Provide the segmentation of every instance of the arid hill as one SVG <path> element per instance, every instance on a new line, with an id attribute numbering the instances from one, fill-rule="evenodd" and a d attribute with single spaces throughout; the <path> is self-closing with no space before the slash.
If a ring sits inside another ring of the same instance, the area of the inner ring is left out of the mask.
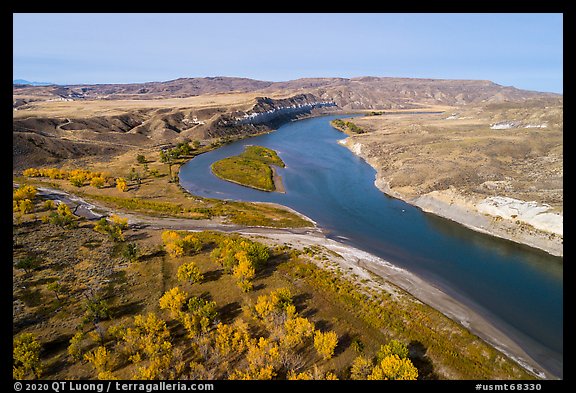
<path id="1" fill-rule="evenodd" d="M 334 107 L 333 102 L 324 102 L 312 94 L 298 94 L 285 98 L 260 97 L 252 93 L 204 95 L 199 97 L 177 98 L 150 100 L 104 100 L 42 101 L 14 111 L 13 124 L 13 169 L 49 163 L 64 159 L 90 155 L 108 155 L 119 154 L 133 148 L 157 148 L 187 140 L 196 140 L 208 143 L 219 138 L 236 138 L 267 131 L 284 122 L 329 106 Z"/>
<path id="2" fill-rule="evenodd" d="M 379 109 L 398 108 L 421 104 L 437 104 L 460 105 L 483 102 L 498 102 L 526 99 L 544 95 L 551 96 L 555 94 L 528 91 L 499 85 L 490 81 L 476 80 L 454 80 L 380 77 L 337 78 L 305 78 L 282 82 L 261 81 L 245 78 L 221 77 L 208 77 L 206 78 L 180 78 L 172 81 L 123 84 L 71 85 L 32 86 L 28 85 L 14 85 L 13 92 L 15 108 L 36 100 L 57 99 L 87 100 L 102 99 L 118 100 L 127 99 L 140 99 L 179 98 L 210 94 L 227 93 L 242 93 L 260 91 L 273 95 L 298 92 L 308 92 L 328 100 L 332 100 L 345 109 Z"/>
<path id="3" fill-rule="evenodd" d="M 475 80 L 452 80 L 400 78 L 360 77 L 351 79 L 337 78 L 315 79 L 300 79 L 293 81 L 276 83 L 265 89 L 307 90 L 321 98 L 333 100 L 340 107 L 347 110 L 364 109 L 402 109 L 417 108 L 423 105 L 462 105 L 492 102 L 521 101 L 530 98 L 546 96 L 555 96 L 554 94 L 534 92 L 499 85 L 489 81 Z"/>
<path id="4" fill-rule="evenodd" d="M 29 85 L 14 85 L 14 95 L 41 99 L 42 97 L 49 98 L 74 99 L 137 99 L 181 98 L 209 94 L 236 92 L 248 92 L 258 90 L 270 86 L 273 82 L 259 81 L 245 78 L 223 77 L 208 77 L 204 78 L 180 78 L 172 81 L 123 84 L 68 85 L 33 86 Z"/>

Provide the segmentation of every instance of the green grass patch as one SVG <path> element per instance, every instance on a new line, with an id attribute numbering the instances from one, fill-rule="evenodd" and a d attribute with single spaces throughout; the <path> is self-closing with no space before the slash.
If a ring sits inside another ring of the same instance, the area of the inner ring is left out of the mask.
<path id="1" fill-rule="evenodd" d="M 213 173 L 220 178 L 234 183 L 264 191 L 275 191 L 275 186 L 273 180 L 273 175 L 272 170 L 268 164 L 255 160 L 245 158 L 238 156 L 223 159 L 214 163 L 211 167 Z"/>
<path id="2" fill-rule="evenodd" d="M 176 217 L 197 218 L 197 219 L 210 218 L 210 210 L 204 210 L 197 213 L 195 208 L 185 208 L 182 204 L 164 201 L 154 201 L 136 197 L 130 197 L 126 198 L 106 195 L 90 194 L 85 193 L 85 195 L 91 198 L 122 208 L 133 211 L 145 212 L 151 215 L 167 215 Z"/>
<path id="3" fill-rule="evenodd" d="M 275 165 L 283 168 L 285 165 L 275 151 L 261 146 L 248 146 L 242 154 L 220 160 L 212 164 L 211 168 L 213 173 L 220 178 L 234 183 L 264 191 L 275 191 L 276 187 L 274 183 L 273 172 L 270 165 Z"/>
<path id="4" fill-rule="evenodd" d="M 225 217 L 229 223 L 246 226 L 256 226 L 278 228 L 299 228 L 314 226 L 311 222 L 287 210 L 267 205 L 242 202 L 224 201 L 213 199 L 196 198 L 203 201 L 207 206 L 184 206 L 183 204 L 165 201 L 155 201 L 134 197 L 125 198 L 113 196 L 83 193 L 77 193 L 83 196 L 97 200 L 116 208 L 122 208 L 130 211 L 141 212 L 153 216 L 166 216 L 195 219 L 209 219 L 215 217 Z"/>
<path id="5" fill-rule="evenodd" d="M 260 146 L 247 146 L 245 150 L 240 156 L 247 158 L 260 161 L 271 165 L 275 165 L 281 167 L 285 167 L 284 163 L 274 150 Z"/>
<path id="6" fill-rule="evenodd" d="M 311 222 L 287 210 L 267 205 L 251 203 L 230 201 L 218 201 L 214 207 L 212 208 L 215 216 L 226 216 L 230 222 L 238 225 L 267 227 L 278 228 L 301 228 L 314 226 Z"/>

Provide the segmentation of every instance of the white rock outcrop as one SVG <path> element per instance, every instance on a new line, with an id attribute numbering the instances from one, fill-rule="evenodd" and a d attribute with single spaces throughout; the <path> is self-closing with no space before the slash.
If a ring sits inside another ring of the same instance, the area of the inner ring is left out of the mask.
<path id="1" fill-rule="evenodd" d="M 362 153 L 362 145 L 359 143 L 352 143 L 349 148 L 355 154 L 360 156 Z"/>
<path id="2" fill-rule="evenodd" d="M 497 216 L 510 220 L 517 220 L 529 224 L 538 229 L 563 236 L 563 215 L 548 212 L 550 206 L 532 201 L 529 202 L 507 197 L 495 196 L 486 198 L 476 205 L 476 209 L 481 213 Z"/>
<path id="3" fill-rule="evenodd" d="M 503 121 L 505 122 L 500 122 L 492 124 L 490 127 L 490 129 L 498 130 L 503 129 L 508 129 L 515 128 L 519 127 L 520 123 L 515 121 Z"/>

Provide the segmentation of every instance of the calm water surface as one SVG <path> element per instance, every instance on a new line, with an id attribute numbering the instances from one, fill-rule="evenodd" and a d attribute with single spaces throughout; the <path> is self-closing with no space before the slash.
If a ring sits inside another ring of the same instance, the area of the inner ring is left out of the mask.
<path id="1" fill-rule="evenodd" d="M 563 269 L 562 258 L 554 257 L 535 249 L 475 232 L 448 220 L 426 213 L 402 201 L 388 197 L 374 186 L 376 171 L 364 161 L 336 142 L 347 137 L 329 126 L 330 120 L 344 116 L 324 116 L 287 123 L 273 133 L 239 141 L 195 158 L 181 168 L 180 179 L 182 186 L 193 194 L 206 197 L 247 201 L 275 202 L 292 208 L 310 217 L 329 233 L 329 237 L 365 250 L 421 276 L 484 315 L 516 341 L 537 361 L 555 375 L 562 377 L 563 337 Z M 241 153 L 246 145 L 258 144 L 276 150 L 287 166 L 279 171 L 286 189 L 286 194 L 262 192 L 217 179 L 210 171 L 210 165 L 217 160 Z"/>

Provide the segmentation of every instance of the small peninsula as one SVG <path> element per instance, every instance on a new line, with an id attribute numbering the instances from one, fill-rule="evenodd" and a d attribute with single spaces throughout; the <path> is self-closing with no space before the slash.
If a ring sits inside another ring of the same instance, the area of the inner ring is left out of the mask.
<path id="1" fill-rule="evenodd" d="M 247 146 L 242 154 L 235 156 L 225 158 L 212 164 L 211 169 L 214 174 L 221 179 L 259 190 L 270 192 L 284 192 L 284 188 L 280 177 L 276 173 L 272 166 L 285 167 L 284 163 L 274 150 L 260 146 Z"/>
<path id="2" fill-rule="evenodd" d="M 330 122 L 331 125 L 336 129 L 350 136 L 358 134 L 362 134 L 366 132 L 362 129 L 363 128 L 357 126 L 355 123 L 348 121 L 343 121 L 340 119 L 335 119 Z"/>

